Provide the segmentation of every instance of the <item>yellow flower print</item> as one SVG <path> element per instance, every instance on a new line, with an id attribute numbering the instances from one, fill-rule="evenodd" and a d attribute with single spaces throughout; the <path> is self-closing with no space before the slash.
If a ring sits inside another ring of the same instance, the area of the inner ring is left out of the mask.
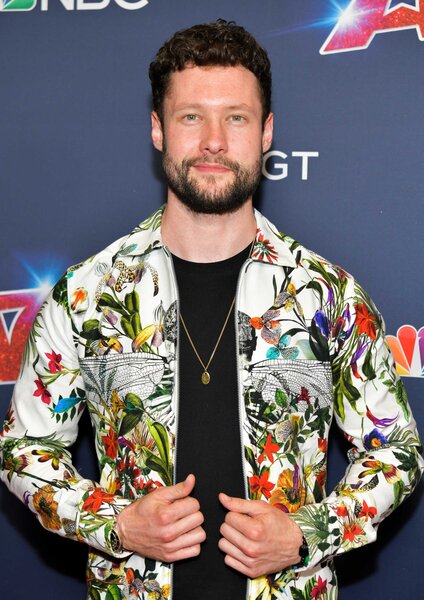
<path id="1" fill-rule="evenodd" d="M 306 491 L 299 477 L 299 468 L 296 464 L 295 470 L 290 469 L 286 469 L 280 473 L 276 487 L 272 493 L 269 502 L 284 512 L 294 513 L 305 503 Z"/>
<path id="2" fill-rule="evenodd" d="M 33 496 L 33 503 L 35 511 L 39 514 L 43 525 L 47 529 L 53 530 L 57 531 L 61 529 L 61 522 L 57 513 L 58 503 L 53 500 L 55 491 L 52 486 L 48 484 L 39 489 Z"/>

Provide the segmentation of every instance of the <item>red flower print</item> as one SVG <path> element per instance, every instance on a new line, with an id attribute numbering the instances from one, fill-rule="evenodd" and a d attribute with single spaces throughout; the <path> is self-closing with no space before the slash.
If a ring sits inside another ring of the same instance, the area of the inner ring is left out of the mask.
<path id="1" fill-rule="evenodd" d="M 324 438 L 319 437 L 318 442 L 318 446 L 319 450 L 323 453 L 325 453 L 327 449 L 327 439 L 322 439 Z"/>
<path id="2" fill-rule="evenodd" d="M 106 455 L 111 459 L 115 459 L 117 454 L 118 440 L 117 436 L 115 432 L 111 426 L 108 435 L 102 437 L 103 444 L 105 448 Z"/>
<path id="3" fill-rule="evenodd" d="M 376 507 L 370 506 L 369 507 L 364 499 L 361 512 L 359 514 L 359 518 L 364 517 L 367 521 L 369 517 L 371 519 L 375 517 L 377 513 L 377 511 Z"/>
<path id="4" fill-rule="evenodd" d="M 269 473 L 268 471 L 264 471 L 260 476 L 256 475 L 249 477 L 249 481 L 251 490 L 253 494 L 260 493 L 268 499 L 271 497 L 270 491 L 275 487 L 273 483 L 268 481 Z"/>
<path id="5" fill-rule="evenodd" d="M 273 453 L 277 452 L 280 448 L 280 446 L 272 441 L 272 433 L 268 434 L 268 435 L 262 451 L 258 459 L 260 465 L 265 459 L 265 455 L 272 464 L 274 461 Z"/>
<path id="6" fill-rule="evenodd" d="M 81 509 L 94 513 L 97 513 L 103 503 L 112 503 L 115 499 L 115 495 L 105 492 L 102 488 L 98 487 L 87 497 Z"/>
<path id="7" fill-rule="evenodd" d="M 40 379 L 38 379 L 33 382 L 35 383 L 37 388 L 35 392 L 32 394 L 35 396 L 40 396 L 42 401 L 46 404 L 50 404 L 51 402 L 51 395 L 46 386 Z"/>
<path id="8" fill-rule="evenodd" d="M 348 517 L 349 514 L 347 509 L 345 505 L 343 504 L 339 506 L 338 505 L 336 512 L 337 512 L 337 516 L 342 517 Z"/>
<path id="9" fill-rule="evenodd" d="M 374 340 L 376 339 L 376 335 L 375 316 L 369 312 L 367 307 L 364 303 L 360 303 L 355 305 L 356 313 L 356 323 L 358 330 L 359 334 L 365 333 L 368 337 Z"/>
<path id="10" fill-rule="evenodd" d="M 49 360 L 48 367 L 51 373 L 55 373 L 63 370 L 63 366 L 60 361 L 62 360 L 62 356 L 63 355 L 55 353 L 52 349 L 52 353 L 45 353 L 46 356 Z"/>
<path id="11" fill-rule="evenodd" d="M 363 533 L 363 529 L 356 523 L 354 523 L 350 525 L 345 525 L 344 529 L 343 540 L 347 539 L 351 542 L 353 542 L 356 536 L 357 536 Z"/>
<path id="12" fill-rule="evenodd" d="M 316 600 L 320 600 L 320 599 L 324 593 L 325 594 L 327 590 L 327 580 L 322 580 L 322 579 L 319 575 L 318 579 L 317 584 L 312 588 L 311 593 L 312 598 Z"/>
<path id="13" fill-rule="evenodd" d="M 271 245 L 269 240 L 264 238 L 264 236 L 258 228 L 257 231 L 258 235 L 255 241 L 254 249 L 251 256 L 263 261 L 265 258 L 270 264 L 278 258 L 278 254 L 275 250 L 274 246 Z"/>

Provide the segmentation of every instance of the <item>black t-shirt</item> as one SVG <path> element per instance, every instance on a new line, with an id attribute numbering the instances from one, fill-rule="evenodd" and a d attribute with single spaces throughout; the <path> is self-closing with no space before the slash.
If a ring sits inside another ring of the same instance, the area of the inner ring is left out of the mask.
<path id="1" fill-rule="evenodd" d="M 182 481 L 190 472 L 196 475 L 196 485 L 192 495 L 198 499 L 205 518 L 204 527 L 207 537 L 198 557 L 174 563 L 173 590 L 173 600 L 216 600 L 220 598 L 235 600 L 244 600 L 246 595 L 246 577 L 225 565 L 224 554 L 218 549 L 219 529 L 227 513 L 218 500 L 218 493 L 222 491 L 232 496 L 244 497 L 244 487 L 242 470 L 242 448 L 238 404 L 235 331 L 235 316 L 233 310 L 208 371 L 212 378 L 207 386 L 200 381 L 203 369 L 190 344 L 184 329 L 180 326 L 180 358 L 179 403 L 176 460 L 176 481 Z M 236 292 L 237 281 L 241 266 L 250 253 L 247 247 L 244 251 L 229 259 L 215 263 L 192 263 L 173 256 L 179 291 L 181 311 L 191 337 L 203 362 L 207 364 Z"/>

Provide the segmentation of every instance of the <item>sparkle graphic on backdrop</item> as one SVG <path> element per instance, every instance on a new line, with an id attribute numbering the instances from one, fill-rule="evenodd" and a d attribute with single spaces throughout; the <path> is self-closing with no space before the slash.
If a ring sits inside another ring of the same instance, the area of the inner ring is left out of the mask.
<path id="1" fill-rule="evenodd" d="M 26 341 L 33 321 L 44 299 L 46 290 L 42 288 L 0 292 L 0 384 L 12 383 L 16 380 L 19 373 L 20 365 Z"/>
<path id="2" fill-rule="evenodd" d="M 33 321 L 41 305 L 64 269 L 61 258 L 47 258 L 42 252 L 31 257 L 31 264 L 26 257 L 16 255 L 15 258 L 19 265 L 19 272 L 28 276 L 26 287 L 18 290 L 0 291 L 0 384 L 10 384 L 15 382 L 18 376 L 25 345 Z"/>
<path id="3" fill-rule="evenodd" d="M 411 3 L 399 2 L 392 0 L 352 0 L 344 9 L 335 3 L 339 10 L 338 21 L 320 50 L 320 54 L 326 54 L 364 49 L 368 47 L 377 33 L 381 33 L 415 28 L 419 39 L 424 42 L 424 0 L 416 0 Z"/>

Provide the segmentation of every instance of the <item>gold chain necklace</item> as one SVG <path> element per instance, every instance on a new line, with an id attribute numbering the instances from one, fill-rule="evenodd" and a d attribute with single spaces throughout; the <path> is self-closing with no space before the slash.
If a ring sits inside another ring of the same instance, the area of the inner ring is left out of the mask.
<path id="1" fill-rule="evenodd" d="M 223 325 L 220 332 L 217 340 L 207 363 L 205 364 L 199 354 L 191 337 L 186 324 L 181 313 L 181 311 L 179 316 L 185 332 L 195 354 L 203 369 L 201 377 L 201 382 L 205 385 L 209 384 L 211 379 L 210 374 L 208 370 L 211 363 L 213 359 L 222 337 L 234 306 L 236 297 L 234 296 L 228 312 Z M 256 238 L 254 238 L 250 247 L 248 258 L 250 258 L 253 249 L 254 243 Z"/>
<path id="2" fill-rule="evenodd" d="M 180 319 L 188 339 L 191 345 L 196 356 L 203 368 L 203 371 L 201 377 L 201 382 L 205 385 L 209 384 L 211 378 L 208 369 L 212 361 L 221 339 L 229 319 L 235 303 L 235 296 L 232 301 L 231 305 L 212 352 L 206 365 L 205 365 L 198 352 L 190 335 L 182 315 L 180 312 Z"/>

